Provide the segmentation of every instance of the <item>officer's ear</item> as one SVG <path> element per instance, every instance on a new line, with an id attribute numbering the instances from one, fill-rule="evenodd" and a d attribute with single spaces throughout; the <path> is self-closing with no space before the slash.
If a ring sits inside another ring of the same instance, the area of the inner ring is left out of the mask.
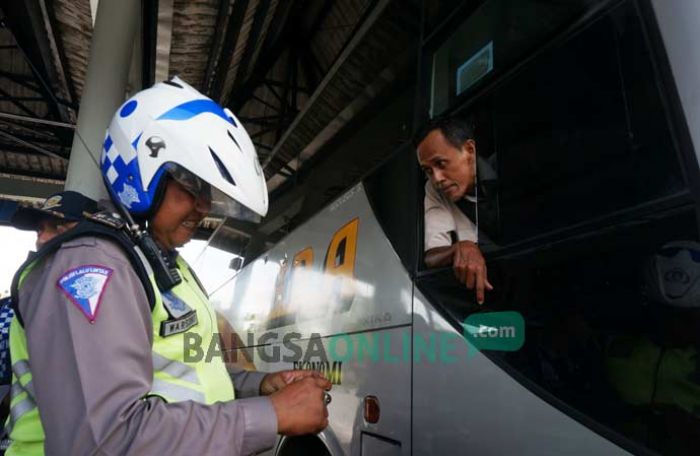
<path id="1" fill-rule="evenodd" d="M 77 222 L 62 222 L 56 224 L 56 231 L 59 235 L 64 233 L 68 231 L 74 227 L 79 223 Z"/>

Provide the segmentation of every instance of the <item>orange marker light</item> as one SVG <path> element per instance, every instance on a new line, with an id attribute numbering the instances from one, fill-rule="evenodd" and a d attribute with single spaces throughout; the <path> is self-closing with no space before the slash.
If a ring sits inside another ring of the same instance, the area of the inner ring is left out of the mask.
<path id="1" fill-rule="evenodd" d="M 368 423 L 372 424 L 377 423 L 380 417 L 380 410 L 379 401 L 376 396 L 366 396 L 364 399 L 364 420 Z"/>

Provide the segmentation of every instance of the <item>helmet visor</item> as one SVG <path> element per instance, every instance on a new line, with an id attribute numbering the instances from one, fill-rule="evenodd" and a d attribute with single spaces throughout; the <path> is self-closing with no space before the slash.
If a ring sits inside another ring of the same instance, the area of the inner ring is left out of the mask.
<path id="1" fill-rule="evenodd" d="M 189 193 L 196 199 L 198 205 L 205 206 L 208 210 L 208 215 L 213 217 L 230 218 L 258 223 L 261 219 L 260 215 L 230 197 L 184 168 L 178 165 L 171 163 L 165 165 L 167 173 Z"/>

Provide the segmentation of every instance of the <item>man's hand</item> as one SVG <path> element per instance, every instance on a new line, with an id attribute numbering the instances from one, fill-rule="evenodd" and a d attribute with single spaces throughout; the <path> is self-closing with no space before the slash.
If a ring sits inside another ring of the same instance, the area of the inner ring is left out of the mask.
<path id="1" fill-rule="evenodd" d="M 267 374 L 263 379 L 260 385 L 260 395 L 269 395 L 277 391 L 294 382 L 308 377 L 326 379 L 320 372 L 312 370 L 286 370 Z"/>
<path id="2" fill-rule="evenodd" d="M 488 280 L 485 261 L 478 247 L 475 243 L 468 241 L 460 241 L 452 245 L 453 251 L 452 262 L 454 274 L 459 282 L 466 285 L 468 289 L 476 289 L 477 303 L 483 304 L 485 297 L 485 290 L 492 290 L 493 287 Z"/>
<path id="3" fill-rule="evenodd" d="M 328 424 L 328 412 L 324 400 L 325 391 L 330 390 L 332 384 L 324 378 L 309 376 L 289 384 L 282 389 L 274 393 L 270 397 L 277 416 L 279 434 L 290 436 L 310 434 L 315 434 L 326 428 Z"/>

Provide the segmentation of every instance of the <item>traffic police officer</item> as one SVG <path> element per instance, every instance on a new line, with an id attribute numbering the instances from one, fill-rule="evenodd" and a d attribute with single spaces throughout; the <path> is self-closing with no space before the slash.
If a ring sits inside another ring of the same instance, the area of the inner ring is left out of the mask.
<path id="1" fill-rule="evenodd" d="M 37 249 L 56 236 L 64 233 L 77 225 L 86 213 L 95 213 L 99 208 L 95 201 L 77 192 L 71 191 L 65 191 L 51 195 L 38 207 L 29 203 L 20 203 L 12 216 L 10 223 L 13 227 L 20 230 L 35 231 L 37 235 L 35 243 Z M 4 422 L 9 413 L 10 397 L 4 394 L 6 384 L 8 394 L 12 377 L 9 341 L 9 334 L 10 324 L 14 316 L 9 297 L 0 301 L 0 388 L 3 398 L 0 404 L 0 416 Z M 5 451 L 9 445 L 9 440 L 3 440 L 0 444 L 0 450 Z M 7 430 L 3 429 L 3 437 Z M 30 252 L 30 257 L 35 253 Z"/>
<path id="2" fill-rule="evenodd" d="M 22 230 L 33 231 L 37 233 L 36 245 L 37 249 L 54 237 L 63 233 L 74 227 L 83 218 L 85 213 L 94 213 L 98 211 L 98 206 L 95 201 L 75 191 L 63 191 L 49 196 L 38 208 L 28 204 L 20 204 L 12 217 L 10 222 L 13 227 Z"/>
<path id="3" fill-rule="evenodd" d="M 289 371 L 273 374 L 227 371 L 221 358 L 185 363 L 183 350 L 185 333 L 198 335 L 206 347 L 215 336 L 216 314 L 186 262 L 173 250 L 189 240 L 206 214 L 255 220 L 267 212 L 266 184 L 252 142 L 234 115 L 177 78 L 136 94 L 117 111 L 108 129 L 100 165 L 112 200 L 147 228 L 156 244 L 142 243 L 130 248 L 103 229 L 94 235 L 79 226 L 71 231 L 73 237 L 58 237 L 43 247 L 44 254 L 18 271 L 13 288 L 17 313 L 11 327 L 10 341 L 13 366 L 13 394 L 10 420 L 12 444 L 7 454 L 251 454 L 272 447 L 277 434 L 295 435 L 319 432 L 328 424 L 323 391 L 330 388 L 329 381 L 307 372 Z M 164 286 L 162 265 L 166 265 L 166 277 L 172 277 L 175 270 L 182 278 Z M 131 234 L 142 240 L 148 237 L 129 222 Z M 157 245 L 159 256 L 147 246 Z"/>
<path id="4" fill-rule="evenodd" d="M 700 360 L 697 353 L 700 342 L 700 243 L 689 241 L 674 241 L 666 244 L 650 259 L 645 268 L 645 288 L 655 315 L 654 324 L 646 334 L 627 334 L 618 336 L 610 342 L 606 359 L 608 379 L 612 388 L 618 396 L 632 411 L 621 427 L 627 432 L 664 454 L 697 454 L 699 440 L 697 431 L 700 424 Z"/>

